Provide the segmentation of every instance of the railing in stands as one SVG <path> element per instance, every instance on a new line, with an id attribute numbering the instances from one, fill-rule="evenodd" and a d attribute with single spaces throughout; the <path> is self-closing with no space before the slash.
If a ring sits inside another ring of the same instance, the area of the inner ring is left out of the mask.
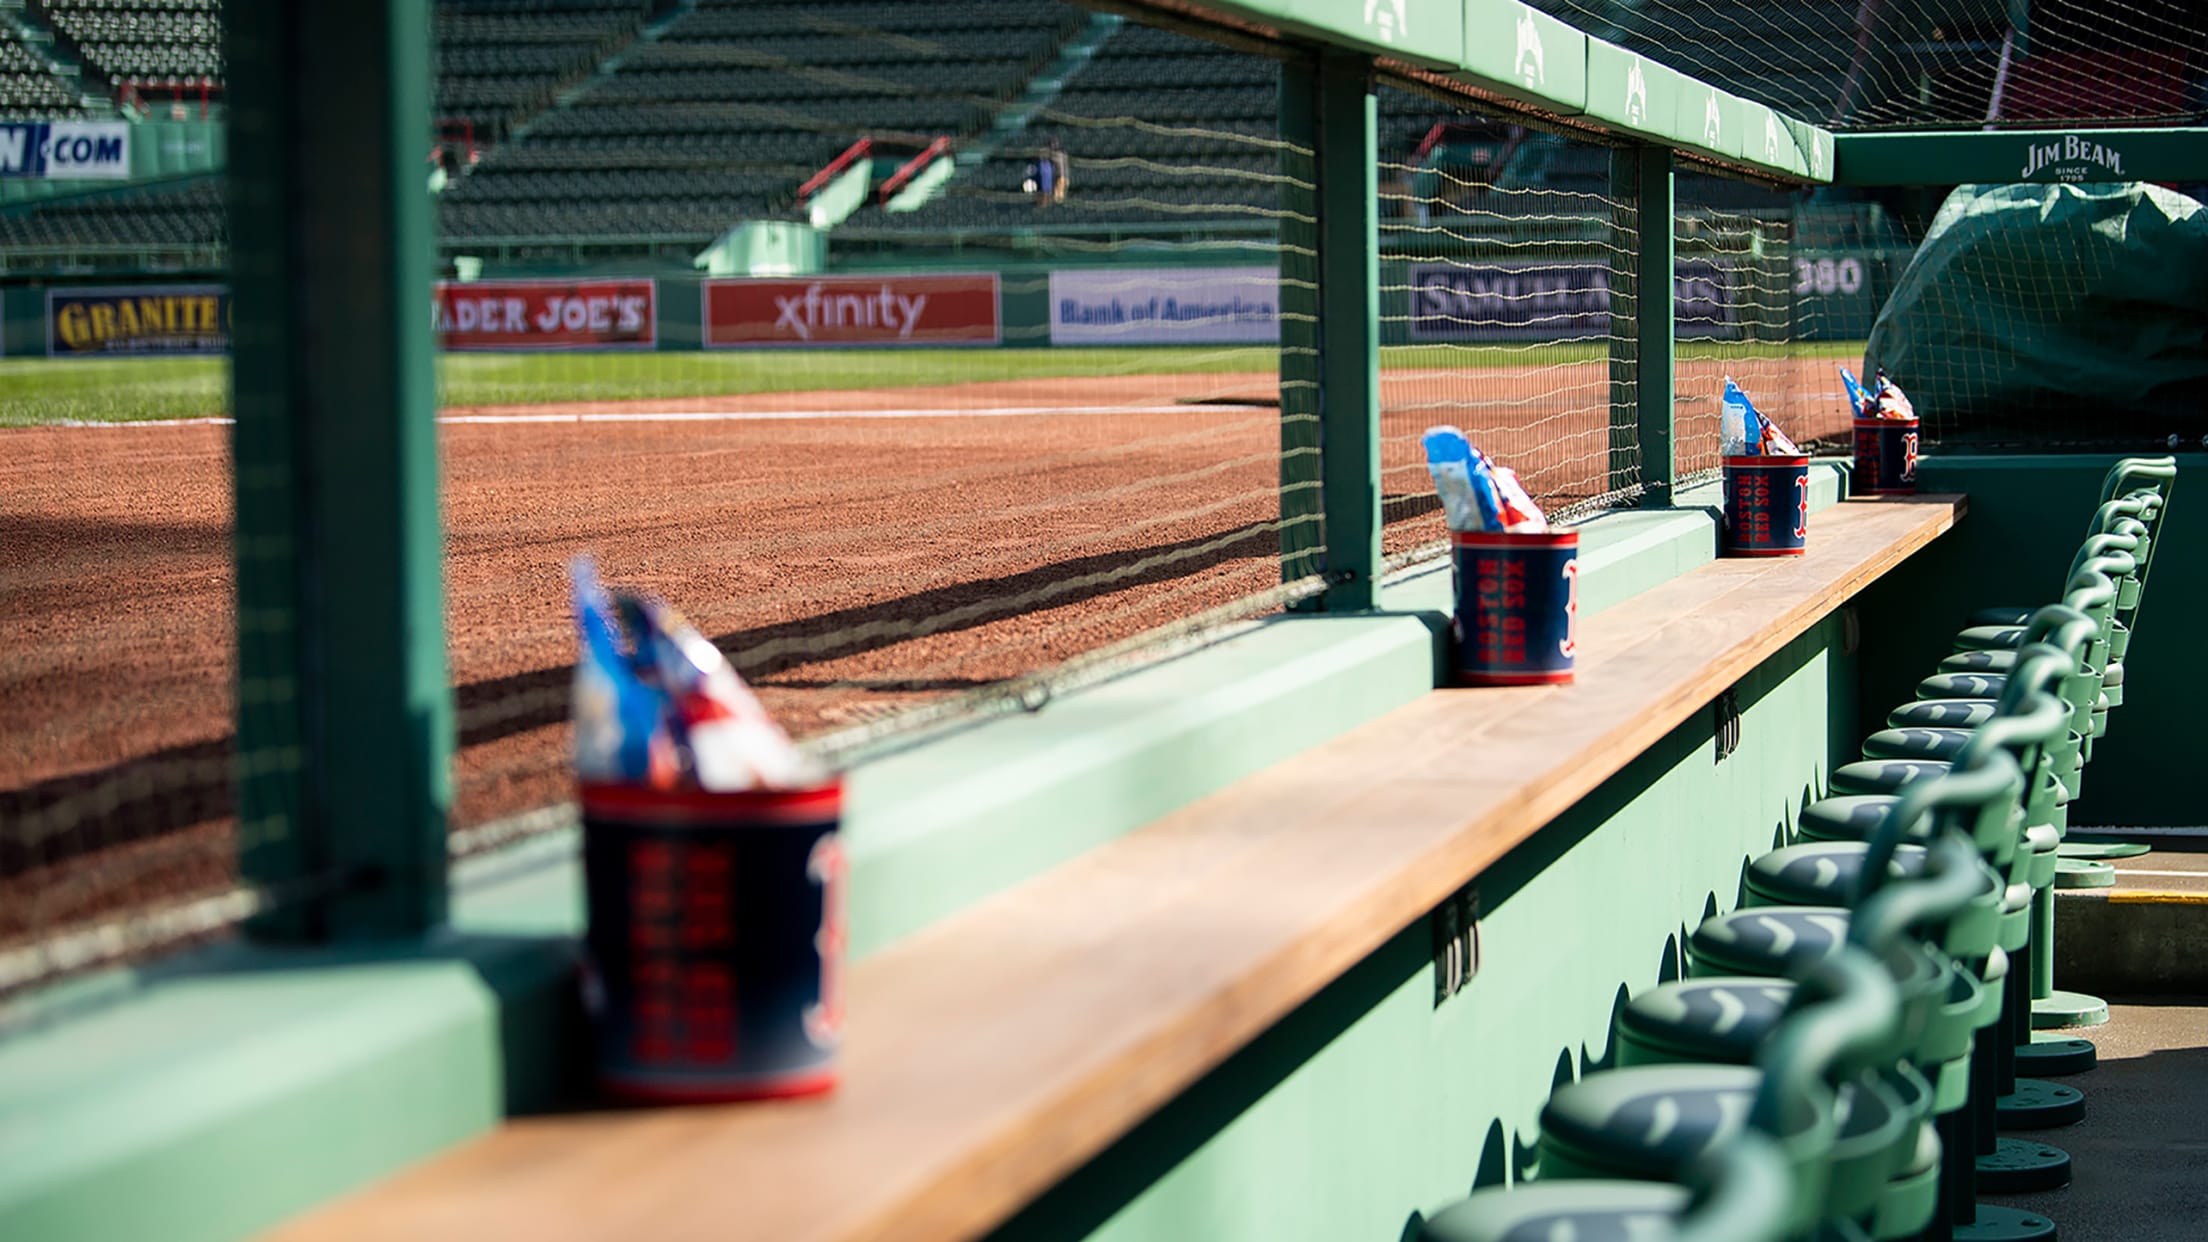
<path id="1" fill-rule="evenodd" d="M 885 203 L 915 177 L 937 159 L 948 154 L 953 141 L 947 136 L 939 136 L 911 160 L 901 166 L 881 184 L 878 190 L 878 199 Z"/>
<path id="2" fill-rule="evenodd" d="M 196 94 L 202 120 L 209 118 L 213 96 L 223 88 L 213 77 L 196 78 L 142 79 L 125 80 L 117 86 L 117 101 L 124 108 L 142 117 L 151 116 L 156 98 L 166 97 L 174 110 L 181 112 L 191 96 Z"/>
<path id="3" fill-rule="evenodd" d="M 858 160 L 871 154 L 874 140 L 870 137 L 861 137 L 804 182 L 796 192 L 796 201 L 800 205 Z"/>

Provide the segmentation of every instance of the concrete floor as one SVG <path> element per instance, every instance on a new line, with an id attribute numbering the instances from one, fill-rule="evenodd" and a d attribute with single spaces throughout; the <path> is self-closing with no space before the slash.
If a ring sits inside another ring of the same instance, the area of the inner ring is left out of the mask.
<path id="1" fill-rule="evenodd" d="M 2095 1071 L 2061 1080 L 2087 1093 L 2087 1117 L 2075 1126 L 2030 1135 L 2068 1151 L 2074 1160 L 2072 1185 L 2045 1194 L 1986 1198 L 1994 1202 L 2044 1213 L 2058 1222 L 2060 1242 L 2198 1242 L 2208 1239 L 2208 996 L 2112 1003 L 2110 1023 L 2080 1032 L 2098 1045 L 2099 1064 Z"/>

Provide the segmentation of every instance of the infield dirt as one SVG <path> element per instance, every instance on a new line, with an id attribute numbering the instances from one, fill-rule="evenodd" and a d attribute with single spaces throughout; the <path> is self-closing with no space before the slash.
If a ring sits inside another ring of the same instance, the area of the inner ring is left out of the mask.
<path id="1" fill-rule="evenodd" d="M 573 653 L 565 569 L 575 554 L 595 554 L 610 581 L 667 597 L 730 654 L 793 733 L 807 736 L 1037 669 L 1278 584 L 1279 417 L 1275 377 L 1256 373 L 1011 381 L 939 387 L 452 410 L 442 431 L 449 660 L 458 706 L 455 826 L 475 824 L 566 798 L 566 694 Z M 220 888 L 231 874 L 229 765 L 235 660 L 228 429 L 216 424 L 0 431 L 0 576 L 15 639 L 0 670 L 0 823 L 35 823 L 37 840 L 0 834 L 0 938 L 78 921 L 100 909 Z M 1415 439 L 1426 424 L 1457 421 L 1551 501 L 1600 491 L 1608 454 L 1605 369 L 1576 363 L 1565 373 L 1499 369 L 1452 377 L 1412 371 L 1383 377 L 1383 459 L 1391 551 L 1440 534 Z M 1714 435 L 1714 401 L 1685 400 L 1681 444 Z M 1803 361 L 1783 378 L 1814 393 L 1828 363 Z"/>

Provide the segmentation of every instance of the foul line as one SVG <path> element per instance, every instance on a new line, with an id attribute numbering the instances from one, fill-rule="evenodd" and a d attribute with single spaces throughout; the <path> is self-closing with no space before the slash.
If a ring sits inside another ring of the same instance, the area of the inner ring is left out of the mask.
<path id="1" fill-rule="evenodd" d="M 1274 408 L 1270 406 L 1206 401 L 1165 405 L 1128 406 L 840 409 L 805 411 L 744 411 L 698 412 L 672 411 L 439 415 L 439 424 L 476 425 L 588 423 L 742 422 L 1007 417 L 1037 417 L 1211 413 L 1246 413 Z M 49 426 L 119 429 L 126 428 L 235 425 L 234 417 L 123 421 L 61 420 Z"/>

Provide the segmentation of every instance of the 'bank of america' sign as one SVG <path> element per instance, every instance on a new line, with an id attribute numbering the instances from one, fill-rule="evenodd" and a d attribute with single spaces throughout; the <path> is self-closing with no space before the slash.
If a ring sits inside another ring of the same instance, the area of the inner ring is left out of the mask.
<path id="1" fill-rule="evenodd" d="M 0 124 L 0 177 L 61 180 L 66 179 L 126 179 L 130 175 L 129 124 L 122 122 L 82 122 L 58 121 Z"/>

